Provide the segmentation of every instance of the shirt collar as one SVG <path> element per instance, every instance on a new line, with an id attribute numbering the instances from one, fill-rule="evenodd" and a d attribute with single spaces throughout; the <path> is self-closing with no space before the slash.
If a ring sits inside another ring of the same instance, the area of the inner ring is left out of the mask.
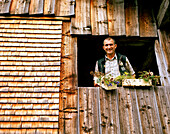
<path id="1" fill-rule="evenodd" d="M 105 60 L 114 61 L 112 60 L 117 59 L 117 55 L 115 53 L 115 56 L 111 59 L 109 59 L 105 54 Z"/>

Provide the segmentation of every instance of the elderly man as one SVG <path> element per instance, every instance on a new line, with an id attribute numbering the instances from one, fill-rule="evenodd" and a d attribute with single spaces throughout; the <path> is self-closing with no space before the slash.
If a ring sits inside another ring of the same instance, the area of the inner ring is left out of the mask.
<path id="1" fill-rule="evenodd" d="M 120 53 L 116 53 L 117 44 L 116 44 L 115 40 L 110 37 L 109 37 L 105 39 L 103 43 L 103 48 L 106 53 L 105 57 L 104 57 L 100 59 L 96 62 L 95 71 L 96 72 L 101 72 L 105 74 L 106 75 L 110 75 L 114 78 L 120 75 L 122 75 L 125 73 L 123 72 L 128 72 L 132 75 L 136 74 L 135 73 L 128 59 L 125 55 L 121 55 Z M 95 77 L 94 80 L 94 86 L 98 86 L 95 81 Z"/>

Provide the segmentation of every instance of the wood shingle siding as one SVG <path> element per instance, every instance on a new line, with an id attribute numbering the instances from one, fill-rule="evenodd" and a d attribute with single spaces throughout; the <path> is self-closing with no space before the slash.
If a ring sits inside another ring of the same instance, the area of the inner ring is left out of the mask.
<path id="1" fill-rule="evenodd" d="M 54 21 L 46 20 L 21 20 L 1 19 L 0 22 L 0 133 L 12 133 L 14 130 L 18 133 L 25 132 L 40 133 L 45 132 L 54 133 L 58 133 L 59 125 L 59 98 L 60 76 L 61 45 L 62 33 L 62 22 L 53 20 Z"/>

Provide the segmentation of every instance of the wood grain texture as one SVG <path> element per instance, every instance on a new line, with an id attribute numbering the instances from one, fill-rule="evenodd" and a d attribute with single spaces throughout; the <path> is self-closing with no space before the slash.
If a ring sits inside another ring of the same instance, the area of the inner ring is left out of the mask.
<path id="1" fill-rule="evenodd" d="M 168 69 L 166 65 L 167 65 L 163 49 L 163 47 L 158 41 L 157 39 L 155 42 L 155 51 L 157 62 L 157 63 L 159 66 L 158 65 L 160 75 L 161 77 L 160 76 L 161 84 L 161 85 L 165 86 L 169 85 L 170 81 L 169 72 L 166 70 Z"/>
<path id="2" fill-rule="evenodd" d="M 0 14 L 5 14 L 10 13 L 10 9 L 11 1 L 13 0 L 1 0 L 0 3 Z"/>
<path id="3" fill-rule="evenodd" d="M 76 0 L 57 0 L 55 6 L 56 7 L 55 10 L 55 15 L 58 16 L 70 16 L 75 15 L 75 6 Z"/>
<path id="4" fill-rule="evenodd" d="M 108 26 L 107 11 L 106 9 L 107 5 L 105 0 L 91 0 L 91 21 L 92 31 L 92 35 L 108 35 Z"/>
<path id="5" fill-rule="evenodd" d="M 125 8 L 126 24 L 126 36 L 139 36 L 139 23 L 138 8 L 138 1 L 136 0 L 126 0 L 125 3 Z"/>
<path id="6" fill-rule="evenodd" d="M 124 0 L 109 0 L 107 1 L 107 5 L 108 21 L 108 27 L 109 35 L 112 36 L 119 36 L 126 35 L 125 26 L 125 15 L 124 4 Z"/>
<path id="7" fill-rule="evenodd" d="M 91 34 L 91 30 L 90 15 L 90 0 L 77 0 L 76 3 L 75 17 L 72 17 L 71 20 L 71 29 L 70 33 L 75 35 L 79 35 L 83 34 L 88 35 L 86 34 Z"/>
<path id="8" fill-rule="evenodd" d="M 0 19 L 0 41 L 1 39 L 0 48 L 0 112 L 0 133 L 7 129 L 9 133 L 14 133 L 13 130 L 17 133 L 24 132 L 25 128 L 27 133 L 35 133 L 37 132 L 42 133 L 42 128 L 45 132 L 49 131 L 58 133 L 59 125 L 59 98 L 60 76 L 61 45 L 62 31 L 62 22 L 60 21 L 29 20 L 24 19 L 20 20 Z M 32 130 L 27 130 L 29 127 Z M 32 40 L 31 44 L 28 42 Z M 58 40 L 59 42 L 53 43 Z M 47 32 L 49 28 L 50 32 Z"/>
<path id="9" fill-rule="evenodd" d="M 139 12 L 139 17 L 140 33 L 140 37 L 157 37 L 157 31 L 156 22 L 153 14 L 153 10 L 151 10 L 150 5 L 147 4 L 147 0 L 139 0 L 139 4 L 137 5 L 140 5 Z"/>
<path id="10" fill-rule="evenodd" d="M 30 15 L 39 14 L 43 14 L 44 4 L 44 0 L 31 0 L 30 4 L 29 13 Z"/>
<path id="11" fill-rule="evenodd" d="M 44 15 L 54 15 L 55 13 L 55 6 L 56 0 L 45 0 L 44 3 Z"/>
<path id="12" fill-rule="evenodd" d="M 29 12 L 29 10 L 30 0 L 24 0 L 26 1 L 20 0 L 13 0 L 11 4 L 10 13 L 11 14 L 28 14 Z"/>

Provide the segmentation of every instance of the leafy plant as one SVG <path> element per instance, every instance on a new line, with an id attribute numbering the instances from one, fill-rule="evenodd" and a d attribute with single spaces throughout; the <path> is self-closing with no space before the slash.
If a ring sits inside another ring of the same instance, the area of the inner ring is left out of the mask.
<path id="1" fill-rule="evenodd" d="M 130 74 L 126 72 L 122 75 L 118 76 L 115 78 L 114 78 L 110 75 L 106 75 L 103 73 L 99 72 L 95 72 L 91 71 L 90 74 L 97 78 L 97 81 L 95 82 L 109 86 L 115 85 L 116 83 L 117 86 L 121 86 L 122 84 L 123 79 L 134 79 L 134 77 L 130 75 Z"/>
<path id="2" fill-rule="evenodd" d="M 149 71 L 150 72 L 146 71 L 141 71 L 139 72 L 140 76 L 139 74 L 139 79 L 143 79 L 144 80 L 147 82 L 151 79 L 154 85 L 159 84 L 159 80 L 160 76 L 154 75 L 154 73 Z"/>

